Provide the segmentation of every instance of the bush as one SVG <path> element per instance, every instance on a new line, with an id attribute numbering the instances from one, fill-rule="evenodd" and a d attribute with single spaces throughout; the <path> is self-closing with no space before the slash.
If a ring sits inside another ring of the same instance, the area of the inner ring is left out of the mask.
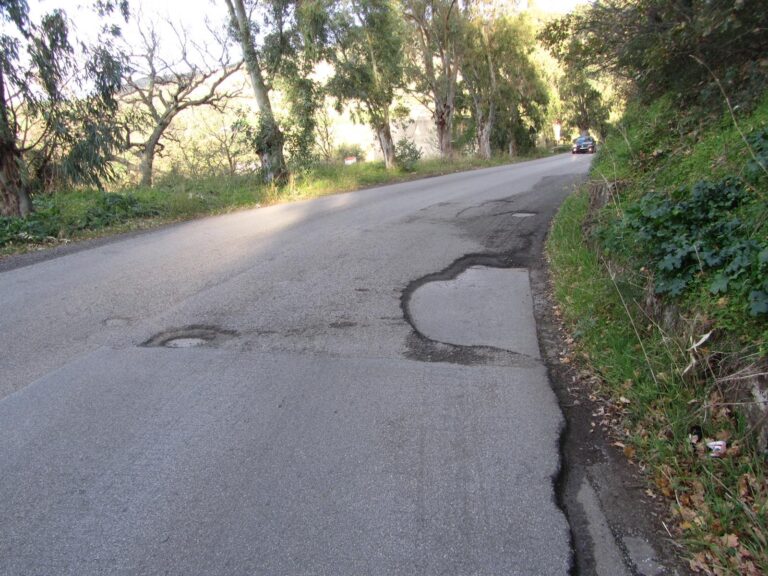
<path id="1" fill-rule="evenodd" d="M 751 237 L 750 227 L 745 225 L 740 209 L 749 203 L 750 195 L 741 181 L 736 179 L 727 179 L 717 182 L 700 181 L 689 190 L 684 188 L 669 197 L 656 193 L 648 194 L 627 210 L 623 225 L 633 232 L 644 256 L 649 258 L 653 269 L 657 292 L 676 296 L 682 294 L 694 281 L 706 279 L 711 294 L 731 293 L 750 306 L 750 315 L 768 314 L 768 243 Z"/>
<path id="2" fill-rule="evenodd" d="M 358 161 L 364 160 L 365 154 L 360 145 L 356 144 L 343 144 L 337 147 L 334 155 L 336 159 L 343 162 L 347 157 L 354 157 Z"/>
<path id="3" fill-rule="evenodd" d="M 36 210 L 26 218 L 10 217 L 0 217 L 0 247 L 14 243 L 39 243 L 47 241 L 58 236 L 61 230 L 65 227 L 59 209 L 48 201 L 37 202 Z"/>
<path id="4" fill-rule="evenodd" d="M 143 202 L 131 194 L 101 193 L 95 204 L 86 211 L 79 224 L 79 229 L 96 229 L 125 222 L 132 219 L 157 216 L 161 214 L 161 210 L 155 206 Z"/>
<path id="5" fill-rule="evenodd" d="M 405 171 L 408 172 L 414 171 L 418 162 L 422 156 L 422 152 L 412 141 L 402 137 L 395 145 L 395 158 L 396 164 Z"/>

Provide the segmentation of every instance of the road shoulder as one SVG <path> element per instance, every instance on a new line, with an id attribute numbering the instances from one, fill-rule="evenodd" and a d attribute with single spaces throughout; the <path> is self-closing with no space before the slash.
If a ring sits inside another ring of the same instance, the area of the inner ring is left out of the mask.
<path id="1" fill-rule="evenodd" d="M 554 391 L 557 396 L 567 424 L 561 442 L 562 468 L 558 484 L 558 495 L 571 525 L 576 559 L 576 574 L 658 576 L 691 574 L 678 555 L 678 550 L 664 527 L 665 510 L 663 504 L 647 495 L 648 479 L 628 460 L 599 420 L 601 406 L 591 391 L 589 376 L 562 360 L 568 349 L 566 334 L 558 317 L 549 286 L 549 275 L 542 253 L 531 268 L 531 281 L 540 345 Z M 622 566 L 615 565 L 620 558 Z"/>

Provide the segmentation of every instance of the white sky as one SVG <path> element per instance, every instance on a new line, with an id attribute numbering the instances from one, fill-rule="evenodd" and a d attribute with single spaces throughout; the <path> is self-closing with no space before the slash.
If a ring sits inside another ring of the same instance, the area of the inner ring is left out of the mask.
<path id="1" fill-rule="evenodd" d="M 171 20 L 186 30 L 190 38 L 203 40 L 211 37 L 205 23 L 209 21 L 221 30 L 226 20 L 227 10 L 223 0 L 128 0 L 132 12 L 141 11 L 144 22 L 153 21 L 159 24 L 158 29 L 163 30 L 162 21 Z M 33 19 L 37 19 L 42 14 L 57 8 L 64 9 L 70 19 L 75 37 L 89 41 L 94 41 L 102 24 L 90 8 L 94 0 L 28 0 Z M 518 0 L 522 6 L 530 4 L 546 11 L 564 13 L 572 10 L 575 5 L 584 3 L 590 0 Z M 123 30 L 123 36 L 129 44 L 139 42 L 139 37 L 136 31 L 136 20 L 132 19 L 127 24 L 120 18 L 118 22 Z M 161 34 L 161 49 L 167 57 L 174 58 L 168 51 L 177 52 L 173 35 L 169 30 L 167 39 L 162 43 L 165 34 Z"/>
<path id="2" fill-rule="evenodd" d="M 572 10 L 577 5 L 586 3 L 590 0 L 534 0 L 535 5 L 544 10 L 551 12 L 566 13 Z"/>
<path id="3" fill-rule="evenodd" d="M 188 27 L 193 29 L 202 25 L 206 17 L 217 19 L 222 18 L 226 15 L 226 8 L 222 0 L 129 0 L 131 10 L 141 9 L 147 15 L 154 14 L 164 18 L 169 17 L 182 22 Z M 87 0 L 29 0 L 31 10 L 37 14 L 57 8 L 63 8 L 75 20 L 75 24 L 82 29 L 82 24 L 89 25 L 95 21 L 84 15 L 88 11 L 83 9 L 92 3 Z M 589 0 L 530 0 L 530 3 L 548 11 L 566 13 L 578 4 L 584 3 Z M 521 4 L 525 4 L 529 0 L 521 0 Z"/>
<path id="4" fill-rule="evenodd" d="M 129 0 L 129 7 L 132 14 L 140 10 L 143 20 L 161 23 L 169 19 L 186 30 L 191 38 L 207 37 L 206 20 L 223 25 L 227 15 L 226 6 L 222 0 Z M 28 0 L 33 18 L 60 7 L 66 12 L 74 31 L 74 37 L 91 40 L 95 38 L 102 24 L 91 8 L 92 0 Z M 130 41 L 136 38 L 136 19 L 132 17 L 127 24 L 118 16 L 113 18 L 123 31 L 123 37 Z"/>

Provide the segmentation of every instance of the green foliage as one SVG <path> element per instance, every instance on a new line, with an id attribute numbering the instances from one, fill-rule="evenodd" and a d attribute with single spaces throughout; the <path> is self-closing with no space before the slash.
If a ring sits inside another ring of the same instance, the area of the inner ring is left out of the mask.
<path id="1" fill-rule="evenodd" d="M 317 85 L 308 77 L 298 77 L 286 82 L 286 94 L 290 103 L 290 122 L 286 123 L 286 147 L 289 157 L 289 163 L 291 172 L 306 170 L 315 163 L 315 133 L 317 124 L 316 117 L 318 109 L 323 103 Z"/>
<path id="2" fill-rule="evenodd" d="M 49 202 L 40 203 L 34 212 L 28 218 L 10 217 L 0 217 L 0 247 L 11 244 L 42 243 L 58 236 L 62 226 L 61 212 L 56 206 Z"/>
<path id="3" fill-rule="evenodd" d="M 575 126 L 582 132 L 593 131 L 601 135 L 606 134 L 609 110 L 600 92 L 595 86 L 593 81 L 580 69 L 569 66 L 561 82 L 560 89 L 560 97 L 563 103 L 564 121 L 568 124 Z"/>
<path id="4" fill-rule="evenodd" d="M 768 213 L 766 172 L 768 108 L 764 54 L 768 45 L 767 14 L 758 0 L 691 2 L 684 0 L 602 0 L 547 27 L 543 39 L 568 66 L 584 69 L 588 74 L 608 70 L 625 81 L 630 102 L 626 113 L 609 134 L 592 168 L 596 179 L 610 183 L 608 205 L 597 214 L 591 213 L 586 192 L 568 201 L 553 228 L 549 245 L 557 294 L 565 317 L 579 333 L 577 346 L 602 379 L 606 392 L 623 403 L 629 439 L 641 463 L 650 469 L 665 496 L 674 496 L 680 530 L 690 547 L 693 569 L 724 574 L 764 573 L 768 567 L 765 518 L 766 490 L 746 492 L 739 487 L 749 478 L 765 485 L 764 455 L 757 453 L 735 397 L 723 398 L 722 390 L 742 384 L 726 376 L 764 361 L 768 343 Z M 721 461 L 708 457 L 703 442 L 693 451 L 686 435 L 693 424 L 702 425 L 705 437 L 728 437 L 729 454 Z M 669 324 L 658 326 L 645 289 L 652 281 Z M 705 345 L 690 347 L 705 332 L 711 338 Z M 597 232 L 586 239 L 584 229 Z"/>
<path id="5" fill-rule="evenodd" d="M 70 22 L 64 10 L 54 10 L 35 21 L 30 18 L 28 4 L 23 0 L 11 0 L 0 5 L 0 17 L 7 25 L 0 37 L 0 65 L 3 77 L 3 88 L 0 100 L 0 136 L 2 154 L 13 158 L 13 162 L 3 162 L 6 172 L 3 178 L 5 183 L 19 182 L 20 189 L 9 191 L 16 196 L 56 185 L 78 183 L 101 186 L 101 181 L 114 177 L 110 161 L 114 154 L 124 147 L 124 134 L 113 120 L 117 105 L 116 96 L 122 85 L 123 59 L 113 44 L 120 28 L 105 25 L 96 47 L 73 41 L 70 35 Z M 124 12 L 124 2 L 101 1 L 98 5 L 99 14 L 105 16 L 117 9 Z M 19 174 L 12 174 L 11 163 L 18 168 Z"/>
<path id="6" fill-rule="evenodd" d="M 137 197 L 131 194 L 101 193 L 95 202 L 85 213 L 78 228 L 93 230 L 122 223 L 134 219 L 160 216 L 161 212 L 157 207 L 144 203 Z"/>
<path id="7" fill-rule="evenodd" d="M 768 175 L 768 126 L 763 126 L 761 129 L 750 135 L 747 139 L 747 143 L 754 155 L 748 162 L 745 169 L 746 176 L 753 182 L 759 185 Z"/>
<path id="8" fill-rule="evenodd" d="M 279 149 L 281 155 L 285 138 L 274 119 L 261 115 L 257 118 L 255 126 L 246 116 L 240 116 L 234 123 L 233 128 L 241 134 L 243 138 L 253 150 L 255 150 L 260 157 L 264 154 L 272 152 Z M 269 175 L 262 174 L 266 181 L 269 181 Z"/>
<path id="9" fill-rule="evenodd" d="M 402 138 L 395 144 L 395 156 L 396 164 L 403 170 L 407 172 L 413 172 L 422 156 L 421 150 L 416 146 L 414 142 L 406 138 Z"/>
<path id="10" fill-rule="evenodd" d="M 347 102 L 355 103 L 357 113 L 363 115 L 363 120 L 372 124 L 380 122 L 387 116 L 395 95 L 395 90 L 404 86 L 403 24 L 390 0 L 367 0 L 360 2 L 346 2 L 333 23 L 337 41 L 333 55 L 335 73 L 328 83 L 328 93 L 337 100 L 337 109 Z"/>
<path id="11" fill-rule="evenodd" d="M 585 241 L 584 224 L 590 217 L 590 196 L 583 190 L 567 198 L 554 221 L 547 244 L 555 294 L 565 323 L 575 340 L 569 358 L 582 372 L 585 364 L 596 377 L 589 381 L 590 394 L 613 397 L 620 423 L 613 431 L 629 449 L 624 452 L 646 470 L 677 513 L 678 527 L 698 567 L 707 573 L 736 574 L 763 574 L 768 568 L 768 550 L 765 538 L 768 528 L 763 511 L 768 504 L 768 487 L 764 457 L 748 439 L 750 434 L 745 422 L 722 397 L 716 385 L 681 373 L 691 360 L 690 355 L 703 352 L 691 349 L 687 337 L 661 331 L 635 303 L 641 299 L 642 278 L 624 278 Z M 689 434 L 693 425 L 701 428 L 705 438 L 728 438 L 728 453 L 723 459 L 708 457 L 703 441 L 693 448 Z"/>
<path id="12" fill-rule="evenodd" d="M 340 112 L 346 103 L 352 104 L 352 115 L 355 120 L 366 123 L 375 130 L 389 134 L 393 103 L 396 90 L 404 88 L 404 76 L 403 23 L 396 10 L 392 0 L 342 1 L 342 7 L 334 22 L 334 32 L 336 36 L 336 46 L 331 55 L 335 73 L 327 85 L 328 94 L 336 100 L 336 109 Z M 391 142 L 382 143 L 382 153 L 391 150 Z"/>
<path id="13" fill-rule="evenodd" d="M 430 101 L 429 105 L 435 124 L 441 157 L 448 160 L 453 154 L 453 123 L 459 73 L 464 47 L 464 29 L 466 21 L 459 4 L 454 0 L 399 0 L 408 27 L 406 33 L 411 41 L 405 43 L 408 59 L 406 74 L 410 92 L 420 95 L 422 102 Z"/>
<path id="14" fill-rule="evenodd" d="M 547 24 L 539 33 L 539 39 L 560 62 L 563 68 L 563 74 L 556 80 L 559 103 L 556 119 L 568 126 L 576 127 L 580 133 L 593 132 L 603 135 L 606 131 L 610 110 L 601 92 L 597 86 L 599 80 L 605 77 L 604 68 L 588 65 L 589 61 L 583 58 L 582 53 L 587 50 L 583 44 L 591 38 L 579 36 L 579 30 L 587 16 L 582 12 L 575 12 Z M 596 50 L 591 44 L 589 50 Z"/>
<path id="15" fill-rule="evenodd" d="M 336 147 L 334 156 L 337 160 L 342 162 L 347 158 L 354 157 L 358 162 L 364 160 L 365 154 L 361 146 L 357 144 L 352 144 L 344 143 Z"/>
<path id="16" fill-rule="evenodd" d="M 768 125 L 768 97 L 750 113 L 738 116 L 739 129 L 727 111 L 719 121 L 706 123 L 699 118 L 682 114 L 671 104 L 672 96 L 656 100 L 650 106 L 632 103 L 618 128 L 609 135 L 594 165 L 595 172 L 601 178 L 625 181 L 627 186 L 602 215 L 601 244 L 612 258 L 630 269 L 644 267 L 652 273 L 658 293 L 674 297 L 680 305 L 694 308 L 716 321 L 721 329 L 749 341 L 762 342 L 768 337 L 765 324 L 768 269 L 762 255 L 768 243 L 766 191 L 768 187 L 768 176 L 761 166 L 765 162 Z"/>
<path id="17" fill-rule="evenodd" d="M 92 192 L 85 195 L 70 193 L 37 198 L 35 202 L 35 210 L 27 218 L 11 217 L 0 217 L 0 247 L 11 245 L 36 244 L 56 241 L 59 237 L 67 238 L 78 233 L 95 231 L 104 228 L 108 228 L 139 219 L 159 217 L 164 211 L 156 199 L 146 197 L 142 198 L 133 194 L 124 194 Z"/>
<path id="18" fill-rule="evenodd" d="M 657 292 L 677 296 L 683 294 L 694 281 L 706 281 L 712 294 L 727 294 L 745 303 L 749 300 L 751 315 L 768 314 L 768 239 L 759 240 L 752 237 L 752 231 L 740 210 L 749 203 L 751 196 L 741 181 L 734 179 L 727 179 L 717 182 L 700 181 L 690 189 L 681 189 L 670 197 L 656 193 L 648 194 L 627 209 L 621 224 L 631 231 L 642 256 L 647 259 L 653 269 Z"/>
<path id="19" fill-rule="evenodd" d="M 485 15 L 481 12 L 469 18 L 464 28 L 461 93 L 457 96 L 457 110 L 463 112 L 468 109 L 472 120 L 470 126 L 476 131 L 483 128 L 483 124 L 493 120 L 489 136 L 491 147 L 497 151 L 506 152 L 511 150 L 526 152 L 532 147 L 531 131 L 535 133 L 542 128 L 543 120 L 542 112 L 548 102 L 548 95 L 540 71 L 531 60 L 535 41 L 532 27 L 523 15 L 511 16 L 500 14 Z M 479 131 L 476 135 L 476 145 L 480 145 Z"/>
<path id="20" fill-rule="evenodd" d="M 686 0 L 603 0 L 584 10 L 574 12 L 546 26 L 542 38 L 559 58 L 573 67 L 610 70 L 620 77 L 631 80 L 639 89 L 640 96 L 646 101 L 667 93 L 674 94 L 677 105 L 687 107 L 693 102 L 721 107 L 722 97 L 718 80 L 735 102 L 747 102 L 759 96 L 768 83 L 768 69 L 763 61 L 768 45 L 768 15 L 763 0 L 719 0 L 708 2 L 693 2 Z"/>

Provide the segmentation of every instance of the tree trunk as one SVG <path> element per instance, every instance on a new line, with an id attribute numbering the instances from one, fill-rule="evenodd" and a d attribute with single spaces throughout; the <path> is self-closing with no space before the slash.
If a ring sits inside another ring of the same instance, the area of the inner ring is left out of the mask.
<path id="1" fill-rule="evenodd" d="M 20 152 L 12 142 L 0 143 L 0 216 L 25 217 L 31 213 L 32 209 L 31 201 L 23 183 L 19 166 L 22 160 Z"/>
<path id="2" fill-rule="evenodd" d="M 389 123 L 385 122 L 376 127 L 376 132 L 384 159 L 386 168 L 391 169 L 395 168 L 395 148 Z"/>
<path id="3" fill-rule="evenodd" d="M 435 117 L 435 121 L 441 158 L 445 160 L 451 159 L 453 155 L 452 134 L 453 109 L 448 105 L 444 105 L 436 109 Z"/>
<path id="4" fill-rule="evenodd" d="M 140 172 L 141 176 L 140 185 L 144 187 L 151 187 L 153 182 L 153 171 L 154 153 L 154 145 L 148 144 L 147 145 L 142 155 L 140 166 Z"/>
<path id="5" fill-rule="evenodd" d="M 478 149 L 478 157 L 485 159 L 491 159 L 492 153 L 490 140 L 495 118 L 495 107 L 492 102 L 489 106 L 487 117 L 484 113 L 482 103 L 478 101 L 475 106 L 476 111 L 475 115 L 477 119 L 476 138 Z"/>
<path id="6" fill-rule="evenodd" d="M 250 21 L 242 0 L 225 0 L 229 11 L 233 27 L 237 32 L 244 59 L 260 114 L 260 129 L 255 148 L 261 163 L 262 174 L 267 182 L 274 182 L 281 183 L 287 180 L 288 174 L 283 154 L 283 148 L 284 138 L 274 117 L 269 96 L 269 90 L 264 80 L 256 50 L 254 44 Z"/>
<path id="7" fill-rule="evenodd" d="M 15 130 L 13 130 L 9 116 L 6 99 L 5 80 L 2 68 L 0 66 L 0 216 L 25 217 L 32 212 L 32 204 L 23 180 L 20 168 L 23 161 L 21 152 L 17 146 Z"/>
<path id="8" fill-rule="evenodd" d="M 513 136 L 509 142 L 508 149 L 510 158 L 513 158 L 517 156 L 517 148 L 516 143 L 514 139 L 514 137 Z"/>
<path id="9" fill-rule="evenodd" d="M 236 160 L 231 151 L 227 148 L 225 153 L 230 177 L 234 177 L 237 172 L 237 165 Z"/>
<path id="10" fill-rule="evenodd" d="M 148 139 L 144 147 L 140 164 L 141 181 L 140 182 L 141 186 L 151 187 L 153 183 L 153 164 L 158 144 L 165 130 L 170 123 L 170 119 L 168 122 L 162 121 L 157 125 Z"/>
<path id="11" fill-rule="evenodd" d="M 490 121 L 484 121 L 478 126 L 477 139 L 479 157 L 485 159 L 490 159 L 492 154 L 490 139 L 492 126 Z"/>

